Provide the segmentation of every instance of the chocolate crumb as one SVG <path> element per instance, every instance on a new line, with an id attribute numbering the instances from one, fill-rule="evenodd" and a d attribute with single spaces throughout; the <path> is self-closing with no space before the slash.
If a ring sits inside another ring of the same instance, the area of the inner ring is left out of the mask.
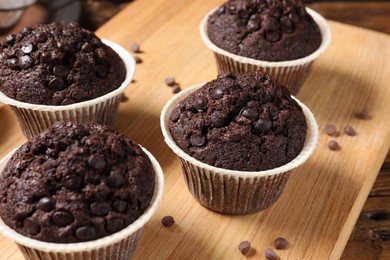
<path id="1" fill-rule="evenodd" d="M 278 260 L 279 258 L 277 254 L 270 248 L 267 248 L 265 251 L 265 256 L 267 260 Z"/>
<path id="2" fill-rule="evenodd" d="M 175 78 L 170 76 L 166 78 L 165 79 L 164 81 L 166 85 L 172 87 L 176 84 L 175 79 Z"/>
<path id="3" fill-rule="evenodd" d="M 356 134 L 356 132 L 354 128 L 349 125 L 347 125 L 346 127 L 345 125 L 344 132 L 344 133 L 350 136 L 355 136 Z"/>
<path id="4" fill-rule="evenodd" d="M 325 131 L 328 135 L 333 136 L 335 136 L 337 134 L 337 130 L 335 126 L 331 124 L 327 124 L 325 127 Z"/>
<path id="5" fill-rule="evenodd" d="M 175 222 L 174 218 L 171 216 L 165 216 L 163 217 L 161 223 L 162 221 L 163 226 L 167 227 L 171 227 Z"/>
<path id="6" fill-rule="evenodd" d="M 180 92 L 181 90 L 181 89 L 179 84 L 176 84 L 172 86 L 172 93 L 176 94 Z"/>
<path id="7" fill-rule="evenodd" d="M 120 102 L 125 102 L 129 100 L 129 99 L 126 95 L 125 93 L 122 93 L 120 100 Z"/>
<path id="8" fill-rule="evenodd" d="M 340 150 L 341 148 L 337 141 L 331 140 L 333 141 L 329 141 L 328 146 L 330 150 L 335 151 Z"/>
<path id="9" fill-rule="evenodd" d="M 249 241 L 243 241 L 239 244 L 238 248 L 243 255 L 247 255 L 251 250 L 251 245 Z"/>
<path id="10" fill-rule="evenodd" d="M 281 249 L 285 249 L 289 244 L 289 243 L 286 239 L 282 237 L 277 237 L 279 238 L 276 238 L 274 242 L 275 248 L 279 250 Z"/>
<path id="11" fill-rule="evenodd" d="M 131 51 L 135 53 L 140 53 L 140 47 L 138 43 L 132 43 L 130 47 Z"/>
<path id="12" fill-rule="evenodd" d="M 136 64 L 142 63 L 144 61 L 138 56 L 133 56 L 134 60 L 135 60 Z"/>
<path id="13" fill-rule="evenodd" d="M 356 117 L 363 120 L 369 120 L 370 118 L 368 110 L 365 107 L 363 110 L 356 114 Z"/>

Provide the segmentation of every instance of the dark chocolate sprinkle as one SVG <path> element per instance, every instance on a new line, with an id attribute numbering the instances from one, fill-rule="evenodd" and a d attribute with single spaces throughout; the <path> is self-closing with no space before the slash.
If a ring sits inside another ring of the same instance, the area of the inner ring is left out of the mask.
<path id="1" fill-rule="evenodd" d="M 198 111 L 202 111 L 206 109 L 207 107 L 208 101 L 206 97 L 202 96 L 201 96 L 199 97 L 195 100 L 194 108 L 195 107 Z"/>
<path id="2" fill-rule="evenodd" d="M 94 154 L 90 156 L 88 160 L 88 164 L 89 166 L 99 170 L 102 169 L 104 169 L 106 164 L 104 156 L 101 154 Z"/>
<path id="3" fill-rule="evenodd" d="M 176 84 L 172 86 L 172 93 L 174 93 L 175 94 L 180 92 L 181 90 L 181 88 L 179 84 Z"/>
<path id="4" fill-rule="evenodd" d="M 171 87 L 175 85 L 175 78 L 170 76 L 170 77 L 165 78 L 165 79 L 164 81 L 167 86 L 171 86 Z"/>
<path id="5" fill-rule="evenodd" d="M 25 56 L 20 57 L 18 63 L 19 61 L 19 66 L 23 69 L 27 69 L 33 66 L 33 61 L 31 57 L 27 55 L 23 55 Z"/>
<path id="6" fill-rule="evenodd" d="M 114 200 L 113 207 L 114 209 L 119 212 L 125 212 L 127 208 L 127 202 L 122 200 L 116 200 L 115 202 Z"/>
<path id="7" fill-rule="evenodd" d="M 34 220 L 30 218 L 26 218 L 23 222 L 23 226 L 26 231 L 29 235 L 35 235 L 39 233 L 40 231 L 40 226 L 34 222 Z"/>
<path id="8" fill-rule="evenodd" d="M 333 136 L 335 136 L 337 134 L 337 130 L 335 126 L 331 124 L 327 124 L 325 127 L 325 131 L 328 135 Z"/>
<path id="9" fill-rule="evenodd" d="M 161 221 L 163 226 L 166 227 L 171 227 L 175 222 L 174 218 L 171 216 L 164 216 Z"/>
<path id="10" fill-rule="evenodd" d="M 80 186 L 82 182 L 82 180 L 80 176 L 74 175 L 70 175 L 66 176 L 64 181 L 63 184 L 67 189 L 73 190 L 77 190 Z"/>
<path id="11" fill-rule="evenodd" d="M 91 240 L 95 238 L 97 234 L 95 228 L 91 226 L 84 226 L 77 228 L 75 232 L 75 236 L 80 240 Z"/>
<path id="12" fill-rule="evenodd" d="M 249 241 L 243 241 L 239 244 L 238 248 L 240 252 L 244 255 L 247 255 L 251 250 L 251 245 Z"/>
<path id="13" fill-rule="evenodd" d="M 123 219 L 119 218 L 113 218 L 115 219 L 108 220 L 106 223 L 106 231 L 110 233 L 112 233 L 116 232 L 120 230 L 124 227 L 125 223 L 125 221 Z"/>
<path id="14" fill-rule="evenodd" d="M 36 208 L 45 212 L 49 212 L 49 211 L 53 210 L 56 203 L 56 200 L 52 197 L 42 197 L 37 204 Z"/>
<path id="15" fill-rule="evenodd" d="M 106 202 L 93 202 L 90 206 L 91 213 L 95 215 L 102 216 L 106 215 L 110 209 L 110 205 Z"/>
<path id="16" fill-rule="evenodd" d="M 195 133 L 191 135 L 190 140 L 191 144 L 194 146 L 199 147 L 203 146 L 206 142 L 206 137 L 203 135 L 196 133 Z"/>
<path id="17" fill-rule="evenodd" d="M 344 133 L 350 136 L 354 136 L 356 135 L 356 131 L 355 130 L 352 126 L 348 125 L 346 127 L 345 125 L 344 132 Z"/>
<path id="18" fill-rule="evenodd" d="M 56 224 L 58 226 L 65 226 L 73 222 L 73 216 L 69 213 L 65 211 L 58 211 L 53 214 L 52 219 L 55 225 Z"/>
<path id="19" fill-rule="evenodd" d="M 57 77 L 53 79 L 49 82 L 48 86 L 51 90 L 56 91 L 62 90 L 62 89 L 66 88 L 66 85 L 63 79 L 59 77 Z"/>
<path id="20" fill-rule="evenodd" d="M 140 48 L 139 44 L 135 43 L 132 43 L 130 47 L 131 51 L 135 53 L 139 53 L 140 52 Z"/>
<path id="21" fill-rule="evenodd" d="M 289 245 L 288 241 L 284 238 L 283 237 L 279 237 L 275 239 L 274 244 L 275 248 L 278 249 L 278 250 L 287 248 L 288 244 Z"/>
<path id="22" fill-rule="evenodd" d="M 30 43 L 28 43 L 21 47 L 22 52 L 26 54 L 27 54 L 31 53 L 33 49 L 33 45 Z"/>
<path id="23" fill-rule="evenodd" d="M 335 151 L 340 150 L 341 148 L 337 141 L 331 140 L 333 141 L 329 141 L 328 146 L 330 150 Z"/>

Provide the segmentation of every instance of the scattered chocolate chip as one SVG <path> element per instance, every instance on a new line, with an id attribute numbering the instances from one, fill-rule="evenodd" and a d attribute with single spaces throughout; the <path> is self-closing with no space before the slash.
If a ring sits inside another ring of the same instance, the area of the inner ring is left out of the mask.
<path id="1" fill-rule="evenodd" d="M 340 150 L 341 148 L 337 141 L 331 140 L 333 141 L 329 141 L 328 144 L 328 146 L 330 150 L 335 151 Z"/>
<path id="2" fill-rule="evenodd" d="M 26 54 L 27 54 L 31 53 L 33 49 L 33 45 L 30 43 L 26 44 L 21 47 L 22 52 Z"/>
<path id="3" fill-rule="evenodd" d="M 171 115 L 170 115 L 173 122 L 177 122 L 178 121 L 180 117 L 181 111 L 178 107 L 177 109 L 174 109 L 171 113 Z"/>
<path id="4" fill-rule="evenodd" d="M 96 231 L 94 227 L 90 226 L 83 226 L 78 228 L 77 228 L 75 232 L 75 236 L 80 240 L 91 240 L 95 238 L 96 236 Z"/>
<path id="5" fill-rule="evenodd" d="M 240 252 L 244 255 L 247 255 L 251 250 L 251 245 L 249 241 L 243 241 L 239 244 L 238 248 Z"/>
<path id="6" fill-rule="evenodd" d="M 213 99 L 217 100 L 222 98 L 224 94 L 224 92 L 223 87 L 218 87 L 213 90 L 215 91 L 212 91 L 211 95 Z"/>
<path id="7" fill-rule="evenodd" d="M 164 81 L 167 86 L 171 86 L 171 87 L 175 85 L 176 81 L 175 83 L 175 78 L 170 76 L 168 77 L 166 77 Z"/>
<path id="8" fill-rule="evenodd" d="M 11 34 L 7 36 L 5 40 L 7 44 L 13 44 L 16 38 L 14 34 Z"/>
<path id="9" fill-rule="evenodd" d="M 106 202 L 93 202 L 92 204 L 91 202 L 90 209 L 91 213 L 95 215 L 102 216 L 106 215 L 110 209 L 110 205 Z"/>
<path id="10" fill-rule="evenodd" d="M 19 68 L 19 63 L 17 59 L 16 58 L 12 58 L 7 60 L 7 65 L 10 69 L 14 70 L 18 70 L 20 67 Z"/>
<path id="11" fill-rule="evenodd" d="M 283 31 L 289 33 L 293 32 L 294 28 L 293 22 L 288 18 L 285 16 L 281 18 L 281 27 Z"/>
<path id="12" fill-rule="evenodd" d="M 44 32 L 38 32 L 35 37 L 36 41 L 39 43 L 43 43 L 47 41 L 47 34 Z"/>
<path id="13" fill-rule="evenodd" d="M 363 120 L 369 120 L 370 118 L 369 114 L 368 109 L 364 108 L 363 110 L 356 114 L 356 117 Z"/>
<path id="14" fill-rule="evenodd" d="M 140 51 L 140 47 L 138 43 L 132 43 L 130 47 L 131 51 L 135 53 L 139 53 Z"/>
<path id="15" fill-rule="evenodd" d="M 278 260 L 279 258 L 277 254 L 270 248 L 267 248 L 264 253 L 265 253 L 265 256 L 267 260 Z"/>
<path id="16" fill-rule="evenodd" d="M 225 7 L 224 6 L 220 6 L 217 10 L 216 12 L 220 15 L 224 13 L 225 11 Z"/>
<path id="17" fill-rule="evenodd" d="M 42 197 L 38 202 L 36 208 L 45 212 L 49 212 L 54 209 L 56 202 L 56 200 L 52 197 Z"/>
<path id="18" fill-rule="evenodd" d="M 109 178 L 108 176 L 108 182 L 109 186 L 114 188 L 118 188 L 122 187 L 125 183 L 125 179 L 123 175 L 118 171 L 112 171 L 110 174 Z"/>
<path id="19" fill-rule="evenodd" d="M 122 145 L 119 141 L 115 140 L 114 139 L 111 145 L 111 148 L 112 152 L 119 156 L 119 157 L 123 157 L 125 155 L 124 152 Z"/>
<path id="20" fill-rule="evenodd" d="M 291 11 L 288 16 L 288 17 L 291 21 L 295 23 L 299 22 L 300 18 L 296 12 L 295 11 Z"/>
<path id="21" fill-rule="evenodd" d="M 208 102 L 207 98 L 203 96 L 199 96 L 195 101 L 194 107 L 199 111 L 202 111 L 207 109 L 207 106 Z"/>
<path id="22" fill-rule="evenodd" d="M 127 202 L 122 200 L 116 200 L 115 202 L 114 200 L 113 206 L 114 210 L 115 210 L 119 212 L 125 212 L 127 208 Z"/>
<path id="23" fill-rule="evenodd" d="M 289 245 L 288 241 L 284 238 L 283 237 L 279 237 L 275 239 L 274 244 L 275 248 L 278 249 L 278 250 L 287 248 L 288 244 Z"/>
<path id="24" fill-rule="evenodd" d="M 22 69 L 27 69 L 32 67 L 34 63 L 31 57 L 27 55 L 23 55 L 25 56 L 21 56 L 18 61 L 19 65 Z"/>
<path id="25" fill-rule="evenodd" d="M 225 122 L 225 118 L 223 114 L 219 111 L 216 111 L 212 112 L 212 113 L 210 117 L 211 122 L 215 127 L 219 127 L 223 126 Z"/>
<path id="26" fill-rule="evenodd" d="M 269 120 L 264 120 L 260 119 L 252 124 L 256 132 L 257 131 L 259 133 L 266 133 L 270 130 L 272 126 L 272 122 Z"/>
<path id="27" fill-rule="evenodd" d="M 74 218 L 73 217 L 70 213 L 63 211 L 58 211 L 53 214 L 52 219 L 55 225 L 60 226 L 65 226 L 73 222 Z"/>
<path id="28" fill-rule="evenodd" d="M 163 220 L 161 221 L 163 226 L 166 227 L 171 227 L 175 222 L 174 218 L 171 216 L 165 216 L 161 219 Z"/>
<path id="29" fill-rule="evenodd" d="M 139 56 L 135 56 L 135 54 L 133 57 L 135 61 L 136 64 L 139 64 L 143 62 L 143 61 Z"/>
<path id="30" fill-rule="evenodd" d="M 66 66 L 62 65 L 55 65 L 53 69 L 53 73 L 55 76 L 62 77 L 66 77 L 68 75 L 69 71 L 69 70 Z"/>
<path id="31" fill-rule="evenodd" d="M 31 31 L 32 29 L 28 27 L 24 27 L 21 31 L 22 34 L 24 35 L 28 35 Z"/>
<path id="32" fill-rule="evenodd" d="M 250 120 L 255 120 L 258 116 L 258 112 L 256 110 L 249 107 L 246 107 L 242 109 L 240 113 L 241 115 L 242 116 Z"/>
<path id="33" fill-rule="evenodd" d="M 106 223 L 106 228 L 107 232 L 112 233 L 116 232 L 120 230 L 124 227 L 125 223 L 125 221 L 123 219 L 119 218 L 113 218 L 115 219 L 108 220 Z"/>
<path id="34" fill-rule="evenodd" d="M 51 90 L 56 91 L 62 90 L 62 89 L 66 88 L 66 85 L 63 79 L 59 77 L 57 77 L 53 79 L 48 83 L 48 86 Z"/>
<path id="35" fill-rule="evenodd" d="M 225 78 L 236 79 L 236 75 L 235 77 L 234 73 L 230 72 L 227 72 L 220 74 L 216 77 L 219 79 Z"/>
<path id="36" fill-rule="evenodd" d="M 45 63 L 50 63 L 52 61 L 51 54 L 52 53 L 46 52 L 42 52 L 40 56 L 40 62 Z"/>
<path id="37" fill-rule="evenodd" d="M 105 168 L 106 162 L 104 156 L 101 154 L 94 154 L 90 156 L 88 160 L 88 165 L 93 168 L 100 170 Z"/>
<path id="38" fill-rule="evenodd" d="M 190 140 L 191 144 L 194 146 L 199 147 L 203 146 L 206 142 L 206 137 L 203 135 L 196 133 L 195 133 L 191 135 Z"/>
<path id="39" fill-rule="evenodd" d="M 180 92 L 181 90 L 181 88 L 179 84 L 176 84 L 172 86 L 172 93 L 176 94 Z"/>
<path id="40" fill-rule="evenodd" d="M 328 135 L 333 136 L 337 135 L 337 130 L 335 126 L 331 124 L 327 124 L 325 127 L 325 131 Z"/>
<path id="41" fill-rule="evenodd" d="M 34 220 L 30 218 L 25 218 L 23 222 L 23 226 L 26 231 L 29 235 L 35 235 L 39 233 L 40 231 L 40 226 L 34 222 Z"/>
<path id="42" fill-rule="evenodd" d="M 76 190 L 80 187 L 82 182 L 82 178 L 80 176 L 74 175 L 69 175 L 67 176 L 66 176 L 63 182 L 64 187 L 70 190 Z"/>
<path id="43" fill-rule="evenodd" d="M 120 100 L 120 102 L 125 102 L 129 100 L 129 99 L 126 95 L 125 93 L 122 93 Z"/>
<path id="44" fill-rule="evenodd" d="M 355 130 L 352 126 L 348 125 L 346 127 L 345 125 L 344 132 L 344 133 L 350 136 L 354 136 L 356 135 L 356 131 Z"/>

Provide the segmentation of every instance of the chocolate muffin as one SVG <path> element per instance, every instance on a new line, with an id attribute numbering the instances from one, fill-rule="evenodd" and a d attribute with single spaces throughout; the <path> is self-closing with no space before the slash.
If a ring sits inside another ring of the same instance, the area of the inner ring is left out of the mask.
<path id="1" fill-rule="evenodd" d="M 207 83 L 202 87 L 182 100 L 171 112 L 169 120 L 169 127 L 173 140 L 182 150 L 194 158 L 209 165 L 227 169 L 245 171 L 259 171 L 271 169 L 288 163 L 300 153 L 305 142 L 307 129 L 306 119 L 302 109 L 291 96 L 287 88 L 271 80 L 270 76 L 262 72 L 253 72 L 240 75 L 229 73 L 219 75 L 217 79 Z"/>
<path id="2" fill-rule="evenodd" d="M 136 220 L 148 206 L 154 194 L 155 182 L 155 174 L 150 159 L 139 146 L 125 136 L 110 128 L 92 123 L 88 125 L 78 125 L 71 123 L 58 123 L 19 148 L 9 161 L 0 176 L 0 215 L 5 224 L 20 233 L 31 238 L 48 242 L 68 243 L 94 240 L 114 233 L 124 228 Z"/>
<path id="3" fill-rule="evenodd" d="M 319 28 L 312 18 L 306 11 L 302 1 L 298 0 L 230 0 L 219 7 L 214 13 L 209 16 L 207 28 L 207 32 L 210 39 L 214 44 L 223 49 L 234 54 L 258 60 L 269 61 L 285 61 L 297 59 L 304 57 L 312 53 L 319 48 L 322 38 Z"/>
<path id="4" fill-rule="evenodd" d="M 96 98 L 104 95 L 118 88 L 124 80 L 126 75 L 125 66 L 119 55 L 106 45 L 93 33 L 82 28 L 76 23 L 65 25 L 58 23 L 40 25 L 33 28 L 25 28 L 16 35 L 9 35 L 0 45 L 0 90 L 9 97 L 22 102 L 44 105 L 66 105 Z"/>

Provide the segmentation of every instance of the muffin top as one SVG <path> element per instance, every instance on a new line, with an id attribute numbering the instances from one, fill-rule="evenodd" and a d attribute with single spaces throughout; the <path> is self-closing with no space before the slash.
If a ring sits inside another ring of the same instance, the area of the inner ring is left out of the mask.
<path id="1" fill-rule="evenodd" d="M 126 71 L 124 64 L 119 55 L 101 41 L 94 33 L 82 28 L 75 22 L 65 26 L 57 22 L 45 25 L 40 25 L 33 28 L 24 28 L 16 35 L 8 35 L 4 42 L 0 43 L 0 90 L 9 97 L 22 102 L 45 105 L 66 105 L 96 98 L 106 94 L 118 88 L 125 79 Z"/>
<path id="2" fill-rule="evenodd" d="M 306 138 L 307 126 L 306 119 L 302 109 L 292 97 L 286 87 L 272 81 L 269 75 L 262 72 L 254 72 L 249 74 L 238 75 L 227 73 L 219 75 L 217 79 L 207 83 L 202 87 L 182 100 L 172 111 L 169 120 L 169 128 L 173 139 L 180 148 L 192 157 L 209 165 L 227 169 L 246 171 L 258 171 L 271 169 L 286 164 L 296 157 L 302 149 Z"/>
<path id="3" fill-rule="evenodd" d="M 306 11 L 303 3 L 299 0 L 230 0 L 222 5 L 213 13 L 208 17 L 207 31 L 209 38 L 214 44 L 223 49 L 234 54 L 258 60 L 271 61 L 285 61 L 297 59 L 304 57 L 312 53 L 319 48 L 322 38 L 319 28 L 312 18 Z"/>
<path id="4" fill-rule="evenodd" d="M 19 233 L 32 238 L 48 242 L 68 243 L 94 240 L 109 235 L 126 227 L 137 219 L 149 205 L 154 193 L 155 182 L 154 178 L 155 174 L 150 160 L 140 147 L 125 136 L 105 126 L 95 124 L 81 125 L 58 123 L 19 148 L 9 161 L 0 176 L 0 216 L 7 225 Z"/>

